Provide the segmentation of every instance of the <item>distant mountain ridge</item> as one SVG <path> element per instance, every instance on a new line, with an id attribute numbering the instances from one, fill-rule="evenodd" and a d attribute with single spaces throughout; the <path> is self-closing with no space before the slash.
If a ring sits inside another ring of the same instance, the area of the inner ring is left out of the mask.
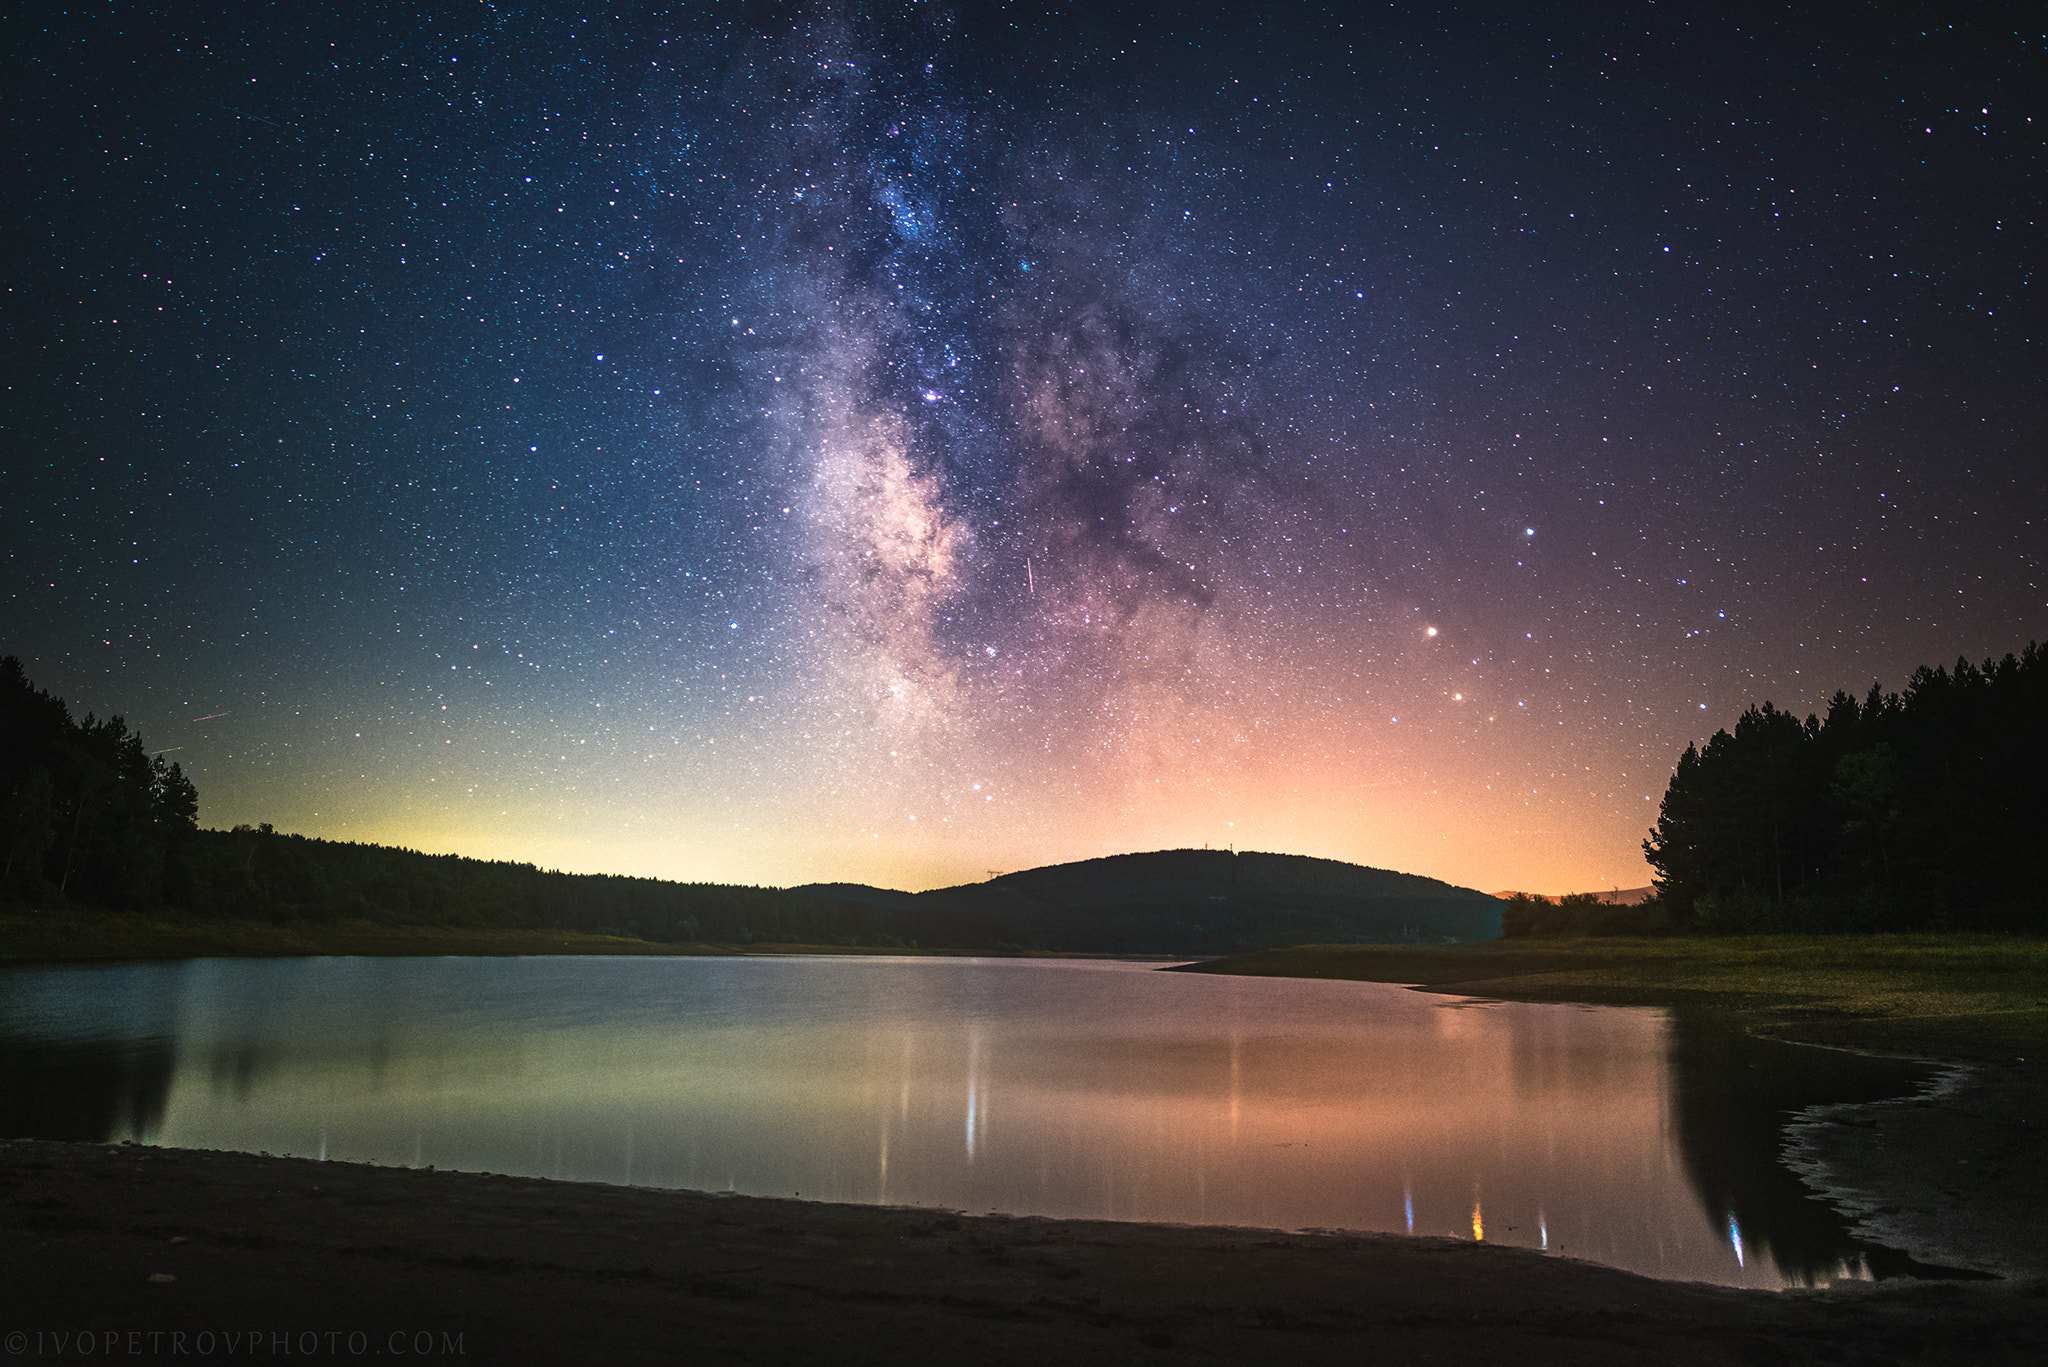
<path id="1" fill-rule="evenodd" d="M 872 907 L 916 922 L 928 918 L 977 925 L 977 940 L 1009 946 L 1106 952 L 1212 953 L 1313 942 L 1469 941 L 1495 938 L 1500 934 L 1501 903 L 1485 893 L 1421 876 L 1298 855 L 1182 849 L 1105 857 L 999 875 L 984 882 L 912 893 L 848 884 L 811 884 L 789 891 Z"/>
<path id="2" fill-rule="evenodd" d="M 1602 904 L 1618 906 L 1636 906 L 1650 899 L 1657 892 L 1653 884 L 1642 887 L 1595 892 L 1591 894 Z M 1505 890 L 1492 893 L 1494 897 L 1504 900 L 1518 896 L 1526 896 L 1555 905 L 1561 904 L 1564 895 L 1520 892 L 1515 890 Z"/>

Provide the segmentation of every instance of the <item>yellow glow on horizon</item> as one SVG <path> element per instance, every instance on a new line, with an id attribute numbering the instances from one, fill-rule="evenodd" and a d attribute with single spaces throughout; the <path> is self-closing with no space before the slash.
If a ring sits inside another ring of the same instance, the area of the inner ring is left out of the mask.
<path id="1" fill-rule="evenodd" d="M 1632 807 L 1589 804 L 1580 794 L 1505 779 L 1496 756 L 1479 754 L 1465 771 L 1336 736 L 1324 765 L 1306 769 L 1285 762 L 1300 744 L 1283 746 L 1276 762 L 1250 756 L 1233 770 L 1159 769 L 1139 783 L 1026 789 L 997 784 L 993 803 L 977 793 L 948 807 L 940 795 L 916 813 L 848 794 L 745 804 L 702 792 L 665 802 L 655 793 L 606 793 L 587 803 L 556 792 L 517 792 L 489 782 L 439 798 L 438 788 L 392 776 L 347 792 L 252 787 L 219 800 L 202 790 L 202 825 L 273 822 L 280 831 L 592 873 L 765 886 L 854 881 L 912 891 L 982 881 L 990 868 L 1020 870 L 1116 854 L 1203 847 L 1319 857 L 1426 876 L 1486 892 L 1514 889 L 1552 893 L 1641 887 L 1651 879 L 1634 848 L 1655 812 L 1637 793 Z"/>
<path id="2" fill-rule="evenodd" d="M 1431 877 L 1478 891 L 1603 892 L 1650 882 L 1640 851 L 1667 775 L 1624 739 L 1575 740 L 1558 716 L 1496 699 L 1480 712 L 1465 707 L 1467 679 L 1437 674 L 1415 693 L 1379 701 L 1383 685 L 1306 666 L 1196 672 L 1189 684 L 1149 684 L 1042 716 L 1031 708 L 956 708 L 943 725 L 881 723 L 828 735 L 753 718 L 712 740 L 708 723 L 674 746 L 646 740 L 673 730 L 655 708 L 616 708 L 578 750 L 573 736 L 532 752 L 501 752 L 491 728 L 474 719 L 423 747 L 389 736 L 362 754 L 350 725 L 344 764 L 310 746 L 302 769 L 194 764 L 205 826 L 271 821 L 280 831 L 592 873 L 759 886 L 850 881 L 914 891 L 981 881 L 992 867 L 1015 871 L 1117 854 L 1202 847 L 1310 856 Z"/>

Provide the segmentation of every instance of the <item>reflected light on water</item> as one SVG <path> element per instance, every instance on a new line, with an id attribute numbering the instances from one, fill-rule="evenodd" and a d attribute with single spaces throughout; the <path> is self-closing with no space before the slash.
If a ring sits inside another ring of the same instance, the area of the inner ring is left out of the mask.
<path id="1" fill-rule="evenodd" d="M 1789 1276 L 1735 1217 L 1744 1163 L 1721 1163 L 1712 1180 L 1736 1199 L 1703 1202 L 1696 1117 L 1728 1114 L 1673 1086 L 1674 1024 L 1654 1012 L 1511 1003 L 1456 1003 L 1386 985 L 1165 974 L 1134 964 L 996 959 L 234 960 L 0 974 L 0 1061 L 8 1067 L 10 1132 L 107 1139 L 120 1127 L 149 1142 L 645 1185 L 964 1210 L 1262 1227 L 1379 1230 L 1526 1245 L 1669 1277 L 1771 1287 L 1863 1267 L 1844 1242 Z"/>

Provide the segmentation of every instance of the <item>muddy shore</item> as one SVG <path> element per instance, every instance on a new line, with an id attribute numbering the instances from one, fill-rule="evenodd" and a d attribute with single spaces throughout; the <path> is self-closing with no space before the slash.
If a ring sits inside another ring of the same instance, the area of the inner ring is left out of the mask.
<path id="1" fill-rule="evenodd" d="M 2048 1213 L 2048 1173 L 2042 1161 L 2048 1126 L 2048 1069 L 1981 1063 L 1952 1065 L 1919 1095 L 1866 1104 L 1816 1107 L 1788 1125 L 1785 1160 L 1829 1205 L 1849 1216 L 1855 1234 L 1935 1266 L 1975 1270 L 2018 1283 L 2048 1280 L 2048 1241 L 2041 1232 Z"/>
<path id="2" fill-rule="evenodd" d="M 1777 1295 L 1662 1282 L 1531 1251 L 1432 1239 L 1003 1218 L 626 1188 L 150 1147 L 19 1141 L 0 1145 L 0 1350 L 18 1360 L 117 1357 L 125 1361 L 436 1356 L 494 1363 L 647 1362 L 1326 1363 L 2036 1363 L 2048 1355 L 2048 1299 L 2041 1284 L 1897 1282 Z"/>

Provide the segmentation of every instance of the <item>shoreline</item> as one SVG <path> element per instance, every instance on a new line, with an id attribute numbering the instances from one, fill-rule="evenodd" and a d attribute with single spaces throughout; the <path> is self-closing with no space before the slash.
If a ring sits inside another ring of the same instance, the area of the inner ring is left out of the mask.
<path id="1" fill-rule="evenodd" d="M 85 913 L 50 917 L 15 913 L 0 915 L 0 969 L 168 961 L 192 958 L 246 958 L 337 956 L 396 957 L 492 957 L 609 955 L 641 957 L 724 957 L 771 954 L 780 955 L 1024 958 L 1062 958 L 1180 962 L 1194 956 L 953 947 L 821 944 L 765 941 L 744 944 L 701 941 L 664 942 L 606 933 L 534 928 L 475 928 L 383 925 L 375 922 L 346 921 L 323 924 L 188 920 L 129 913 Z"/>
<path id="2" fill-rule="evenodd" d="M 2040 1170 L 2039 1147 L 2048 1130 L 2048 1095 L 2042 1069 L 1983 1063 L 1947 1064 L 1935 1080 L 1916 1094 L 1874 1102 L 1810 1107 L 1787 1123 L 1781 1161 L 1826 1203 L 1846 1217 L 1857 1237 L 1901 1251 L 1930 1266 L 1964 1269 L 2014 1282 L 2048 1282 L 2048 1254 L 2039 1232 L 2048 1207 L 2048 1178 Z"/>
<path id="3" fill-rule="evenodd" d="M 1775 1293 L 1660 1281 L 1538 1251 L 1437 1238 L 1005 1217 L 623 1187 L 146 1146 L 0 1141 L 0 1273 L 11 1290 L 10 1353 L 57 1358 L 55 1333 L 110 1335 L 164 1361 L 196 1357 L 200 1334 L 253 1333 L 315 1360 L 359 1357 L 422 1333 L 434 1351 L 493 1363 L 702 1361 L 1091 1363 L 1284 1361 L 1354 1365 L 1367 1352 L 1395 1361 L 1568 1363 L 2033 1362 L 2048 1352 L 2043 1286 L 1897 1281 Z"/>
<path id="4" fill-rule="evenodd" d="M 1355 1361 L 1362 1348 L 1415 1360 L 1755 1362 L 2034 1361 L 2048 1356 L 2048 1257 L 2038 1247 L 2048 1188 L 2036 1151 L 2048 1120 L 2048 1071 L 2036 1046 L 2048 1008 L 2044 946 L 1929 937 L 1802 945 L 1795 941 L 1529 943 L 1467 947 L 1320 946 L 1182 964 L 1166 971 L 1358 978 L 1459 997 L 1659 1006 L 1708 1014 L 1767 1038 L 1940 1062 L 1939 1080 L 1919 1095 L 1811 1109 L 1786 1123 L 1784 1162 L 1867 1238 L 1927 1265 L 1993 1274 L 1986 1282 L 1892 1280 L 1786 1292 L 1747 1292 L 1655 1280 L 1525 1249 L 1405 1236 L 1047 1220 L 691 1193 L 125 1145 L 0 1142 L 0 1277 L 64 1325 L 137 1330 L 184 1325 L 471 1325 L 470 1354 L 486 1361 L 658 1361 L 681 1333 L 707 1361 L 897 1361 L 971 1351 L 991 1361 Z M 0 1331 L 32 1331 L 19 1310 Z M 841 953 L 900 953 L 873 947 L 825 947 Z"/>
<path id="5" fill-rule="evenodd" d="M 1905 1254 L 1917 1263 L 2038 1285 L 2048 1278 L 2048 1251 L 2039 1234 L 2048 1217 L 2048 1177 L 2037 1156 L 2048 1130 L 2048 944 L 1981 937 L 1887 936 L 1862 938 L 1769 937 L 1683 942 L 1597 940 L 1504 942 L 1466 952 L 1398 947 L 1317 946 L 1233 956 L 1170 971 L 1404 981 L 1419 991 L 1487 999 L 1633 1005 L 1697 1012 L 1757 1036 L 1789 1043 L 1916 1060 L 1938 1068 L 1937 1079 L 1917 1093 L 1877 1101 L 1814 1106 L 1786 1118 L 1779 1160 L 1864 1240 Z"/>

